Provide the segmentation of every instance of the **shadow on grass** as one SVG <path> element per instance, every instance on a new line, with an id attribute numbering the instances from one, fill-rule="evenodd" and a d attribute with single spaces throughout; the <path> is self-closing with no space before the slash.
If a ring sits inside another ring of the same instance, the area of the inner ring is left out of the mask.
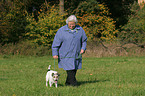
<path id="1" fill-rule="evenodd" d="M 107 79 L 105 80 L 93 80 L 83 81 L 79 81 L 77 82 L 77 86 L 79 86 L 85 84 L 91 83 L 102 82 L 106 82 L 111 80 Z M 67 85 L 59 84 L 57 85 L 60 86 L 65 86 Z"/>
<path id="2" fill-rule="evenodd" d="M 89 83 L 93 83 L 100 82 L 106 82 L 111 80 L 107 79 L 105 80 L 94 80 L 82 81 L 78 81 L 78 86 Z"/>

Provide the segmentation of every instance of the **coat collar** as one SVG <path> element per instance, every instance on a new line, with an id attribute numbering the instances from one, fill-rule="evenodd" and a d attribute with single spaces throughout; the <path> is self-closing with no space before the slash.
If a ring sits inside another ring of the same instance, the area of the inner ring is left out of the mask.
<path id="1" fill-rule="evenodd" d="M 64 28 L 65 31 L 69 31 L 72 30 L 68 28 L 68 25 L 65 25 Z M 77 30 L 75 31 L 80 30 L 80 26 L 78 25 L 77 24 L 74 30 Z"/>

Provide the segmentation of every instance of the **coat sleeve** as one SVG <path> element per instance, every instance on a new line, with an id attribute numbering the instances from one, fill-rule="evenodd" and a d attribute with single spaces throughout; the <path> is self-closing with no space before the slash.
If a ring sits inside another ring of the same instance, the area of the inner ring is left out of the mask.
<path id="1" fill-rule="evenodd" d="M 53 41 L 52 48 L 52 56 L 53 56 L 57 55 L 58 57 L 58 51 L 60 47 L 62 42 L 61 35 L 61 30 L 59 29 L 56 34 Z"/>
<path id="2" fill-rule="evenodd" d="M 83 30 L 82 37 L 82 48 L 80 49 L 86 50 L 87 42 L 87 37 L 84 30 L 82 29 Z"/>

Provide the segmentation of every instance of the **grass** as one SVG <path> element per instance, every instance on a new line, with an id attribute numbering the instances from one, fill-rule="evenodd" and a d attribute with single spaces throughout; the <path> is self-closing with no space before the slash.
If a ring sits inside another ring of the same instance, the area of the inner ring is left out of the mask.
<path id="1" fill-rule="evenodd" d="M 66 77 L 66 73 L 63 69 L 59 69 L 57 65 L 56 65 L 55 65 L 55 69 L 59 72 L 61 76 L 60 76 L 58 88 L 55 88 L 54 86 L 50 88 L 45 86 L 45 77 L 48 66 L 48 65 L 52 65 L 52 69 L 54 69 L 54 61 L 51 57 L 35 57 L 15 56 L 0 56 L 0 96 L 145 96 L 145 81 L 144 83 L 145 77 L 145 57 L 109 57 L 97 58 L 93 57 L 89 58 L 83 58 L 83 68 L 77 72 L 77 79 L 80 85 L 80 86 L 76 87 L 72 87 L 66 86 L 64 85 Z M 56 64 L 58 63 L 56 61 L 55 64 Z"/>

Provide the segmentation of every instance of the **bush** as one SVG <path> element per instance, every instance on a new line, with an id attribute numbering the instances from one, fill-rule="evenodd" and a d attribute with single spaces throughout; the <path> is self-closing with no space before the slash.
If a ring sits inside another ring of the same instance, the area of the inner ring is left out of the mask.
<path id="1" fill-rule="evenodd" d="M 27 32 L 25 35 L 29 41 L 30 39 L 31 41 L 40 45 L 48 46 L 50 47 L 56 32 L 57 32 L 57 30 L 65 24 L 64 19 L 63 20 L 65 13 L 64 15 L 60 15 L 59 13 L 59 9 L 55 6 L 53 6 L 46 12 L 42 9 L 44 8 L 40 9 L 40 10 L 38 18 L 38 21 L 37 21 L 33 18 L 33 14 L 32 16 L 27 16 L 27 21 L 31 24 L 28 24 L 26 28 Z"/>
<path id="2" fill-rule="evenodd" d="M 115 34 L 116 35 L 118 31 L 115 28 L 115 21 L 113 21 L 113 19 L 108 16 L 110 14 L 107 7 L 105 5 L 101 4 L 100 4 L 96 1 L 94 0 L 92 0 L 88 2 L 86 1 L 82 2 L 75 11 L 75 13 L 78 17 L 80 21 L 79 21 L 81 26 L 82 26 L 85 31 L 87 35 L 89 40 L 92 40 L 97 41 L 95 40 L 101 41 L 99 40 L 103 41 L 107 41 L 115 38 Z"/>
<path id="3" fill-rule="evenodd" d="M 144 20 L 145 16 L 145 4 L 144 6 L 141 10 L 139 6 L 136 2 L 132 5 L 131 12 L 132 10 L 132 14 L 129 16 L 129 20 L 128 22 L 124 27 L 123 25 L 122 30 L 120 34 L 119 35 L 120 38 L 123 43 L 143 43 L 141 42 L 145 41 L 145 18 Z"/>
<path id="4" fill-rule="evenodd" d="M 0 17 L 1 17 L 0 30 L 0 43 L 4 44 L 7 43 L 13 42 L 13 43 L 17 42 L 22 39 L 23 39 L 23 36 L 25 32 L 25 26 L 27 25 L 26 18 L 25 19 L 26 13 L 25 8 L 23 3 L 22 3 L 18 0 L 14 0 L 14 6 L 11 6 L 11 7 L 7 5 L 4 6 L 7 6 L 6 11 L 7 12 L 0 12 L 2 13 Z"/>

